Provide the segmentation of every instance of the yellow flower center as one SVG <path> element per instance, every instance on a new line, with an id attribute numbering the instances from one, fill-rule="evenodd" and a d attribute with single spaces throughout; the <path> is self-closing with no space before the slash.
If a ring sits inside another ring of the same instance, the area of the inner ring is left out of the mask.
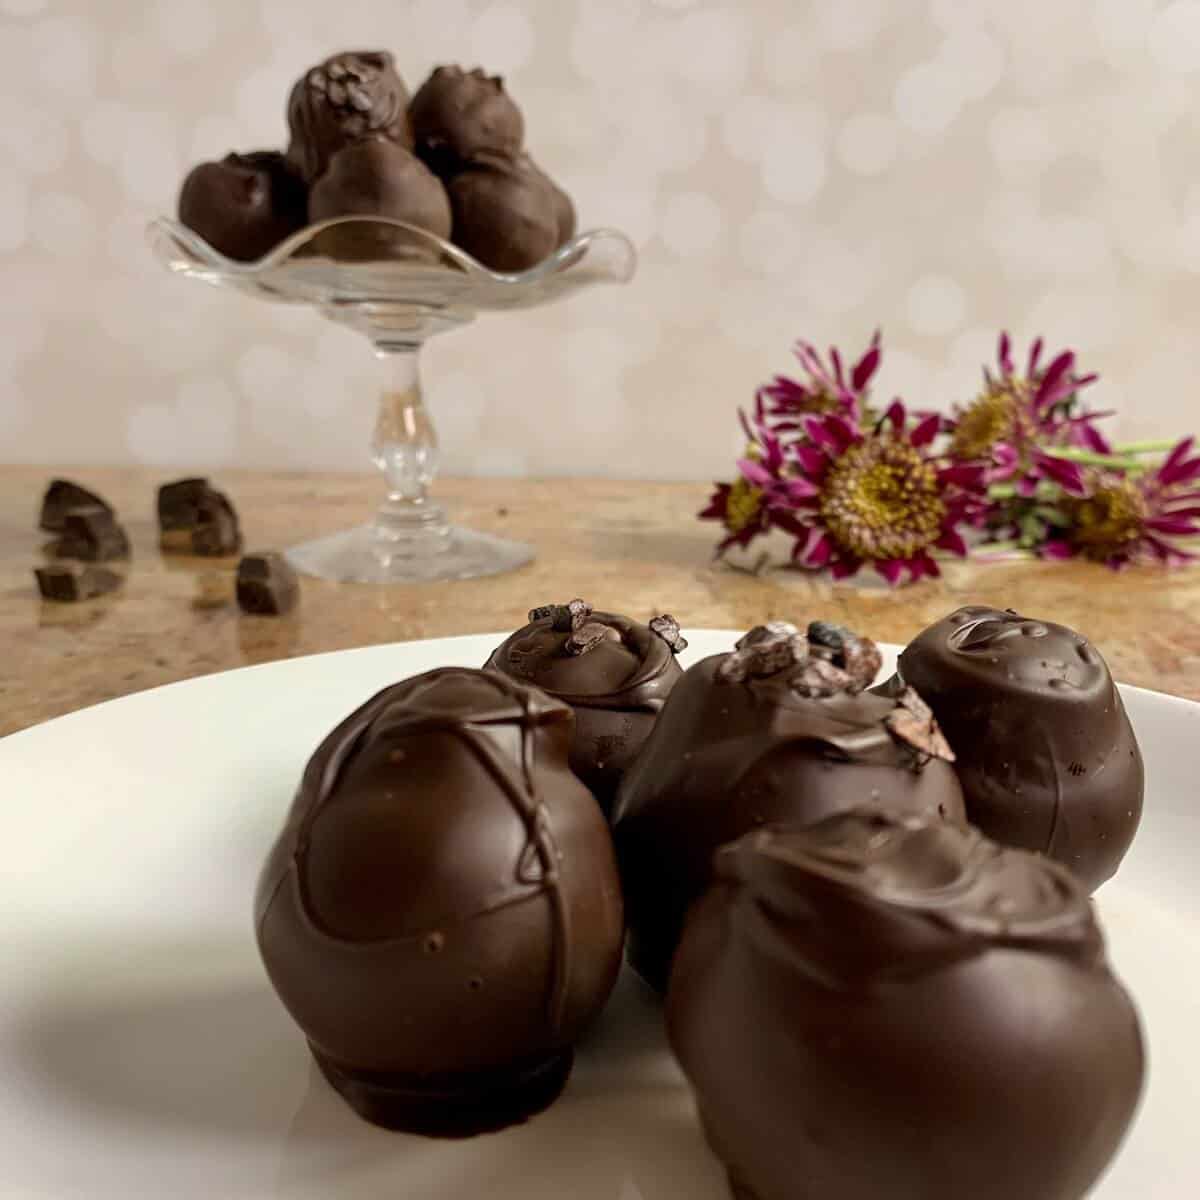
<path id="1" fill-rule="evenodd" d="M 844 549 L 860 559 L 908 559 L 928 548 L 940 535 L 946 510 L 940 495 L 936 469 L 922 459 L 913 446 L 871 439 L 853 446 L 843 454 L 827 475 L 820 502 L 820 511 L 831 536 Z"/>
<path id="2" fill-rule="evenodd" d="M 762 500 L 762 490 L 740 477 L 732 483 L 726 504 L 724 523 L 729 532 L 737 534 L 757 520 Z"/>
<path id="3" fill-rule="evenodd" d="M 1006 383 L 992 385 L 967 408 L 958 419 L 949 447 L 951 457 L 961 460 L 976 460 L 989 458 L 993 448 L 998 442 L 1011 441 L 1024 430 L 1025 423 L 1020 381 L 1010 380 Z"/>
<path id="4" fill-rule="evenodd" d="M 1072 507 L 1074 519 L 1073 537 L 1086 557 L 1101 560 L 1137 541 L 1143 532 L 1146 509 L 1145 499 L 1139 489 L 1128 479 L 1116 478 L 1098 487 L 1086 498 L 1075 501 Z"/>

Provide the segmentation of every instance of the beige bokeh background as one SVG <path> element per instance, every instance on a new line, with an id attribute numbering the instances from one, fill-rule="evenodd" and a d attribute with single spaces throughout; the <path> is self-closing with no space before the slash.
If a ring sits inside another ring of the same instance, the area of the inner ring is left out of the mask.
<path id="1" fill-rule="evenodd" d="M 969 397 L 1000 326 L 1072 345 L 1105 379 L 1094 400 L 1118 410 L 1122 437 L 1166 436 L 1196 426 L 1194 327 L 1200 310 L 1200 3 L 1189 0 L 239 0 L 0 0 L 0 461 L 143 463 L 172 468 L 361 466 L 372 417 L 374 366 L 363 343 L 303 310 L 264 305 L 170 277 L 152 262 L 141 238 L 146 218 L 172 209 L 179 179 L 194 160 L 283 142 L 283 101 L 291 80 L 326 52 L 354 45 L 391 47 L 413 87 L 437 61 L 477 62 L 505 74 L 526 112 L 532 150 L 575 193 L 584 224 L 616 224 L 639 244 L 642 267 L 632 287 L 596 291 L 549 310 L 487 319 L 430 345 L 425 378 L 451 472 L 693 477 L 727 474 L 737 440 L 734 411 L 772 371 L 786 368 L 795 335 L 858 346 L 881 324 L 889 347 L 881 386 L 924 407 Z"/>

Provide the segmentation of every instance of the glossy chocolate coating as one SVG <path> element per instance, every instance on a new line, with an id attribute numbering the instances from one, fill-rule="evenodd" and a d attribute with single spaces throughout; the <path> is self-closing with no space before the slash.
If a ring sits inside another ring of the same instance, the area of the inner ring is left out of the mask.
<path id="1" fill-rule="evenodd" d="M 269 253 L 275 246 L 303 227 L 306 221 L 306 186 L 283 156 L 273 152 L 257 152 L 246 155 L 230 154 L 221 161 L 202 163 L 189 172 L 181 190 L 178 208 L 179 219 L 227 257 L 242 261 L 254 261 Z"/>
<path id="2" fill-rule="evenodd" d="M 510 636 L 490 657 L 485 667 L 539 688 L 570 706 L 576 716 L 569 757 L 571 768 L 592 792 L 607 816 L 610 812 L 621 780 L 643 746 L 670 691 L 683 673 L 675 656 L 685 645 L 623 615 L 593 611 L 584 604 L 573 629 L 570 618 L 555 621 L 554 606 L 532 612 L 530 623 Z M 577 635 L 589 624 L 603 631 L 596 640 L 579 641 Z"/>
<path id="3" fill-rule="evenodd" d="M 366 137 L 380 137 L 409 149 L 413 144 L 407 113 L 409 98 L 407 88 L 395 69 L 393 55 L 383 50 L 339 53 L 310 69 L 295 83 L 289 98 L 287 112 L 291 135 L 288 156 L 310 185 L 326 171 L 331 158 L 341 149 Z"/>
<path id="4" fill-rule="evenodd" d="M 1085 638 L 1064 626 L 985 607 L 964 607 L 922 632 L 901 655 L 898 668 L 904 682 L 917 689 L 931 707 L 956 754 L 969 820 L 997 842 L 1043 853 L 1073 869 L 1091 891 L 1113 875 L 1134 838 L 1142 810 L 1144 775 L 1140 751 L 1118 692 L 1103 658 Z"/>
<path id="5" fill-rule="evenodd" d="M 1106 964 L 1103 941 L 1084 890 L 1067 870 L 1038 856 L 997 846 L 972 829 L 927 819 L 863 812 L 838 815 L 805 830 L 759 831 L 719 851 L 713 886 L 691 912 L 672 975 L 667 1008 L 668 1038 L 694 1088 L 709 1142 L 728 1169 L 735 1194 L 748 1200 L 791 1200 L 799 1194 L 835 1200 L 1081 1200 L 1113 1155 L 1137 1106 L 1145 1063 L 1134 1004 Z"/>
<path id="6" fill-rule="evenodd" d="M 85 508 L 98 508 L 113 512 L 112 506 L 97 494 L 69 480 L 58 478 L 51 480 L 44 495 L 39 520 L 39 528 L 49 532 L 62 532 L 67 514 L 74 509 Z"/>
<path id="7" fill-rule="evenodd" d="M 466 72 L 460 66 L 444 65 L 436 68 L 413 96 L 409 113 L 417 151 L 437 174 L 449 175 L 480 155 L 495 155 L 511 159 L 520 151 L 524 136 L 524 121 L 521 111 L 506 91 L 501 76 L 489 76 L 479 67 Z"/>
<path id="8" fill-rule="evenodd" d="M 380 1124 L 420 1132 L 463 1135 L 521 1120 L 552 1100 L 567 1078 L 574 1040 L 605 1004 L 619 968 L 623 910 L 610 837 L 594 802 L 566 765 L 572 715 L 568 706 L 494 672 L 450 668 L 428 672 L 384 690 L 340 724 L 318 747 L 258 885 L 255 908 L 259 947 L 274 986 L 302 1030 L 327 1077 L 362 1115 Z"/>
<path id="9" fill-rule="evenodd" d="M 903 813 L 929 814 L 955 823 L 963 820 L 962 792 L 950 763 L 918 753 L 890 730 L 888 723 L 904 715 L 899 702 L 862 692 L 809 697 L 797 693 L 789 669 L 736 682 L 721 678 L 732 655 L 716 655 L 691 666 L 675 686 L 638 759 L 626 776 L 616 804 L 614 831 L 626 899 L 631 963 L 649 984 L 662 992 L 688 908 L 710 882 L 713 853 L 722 845 L 768 823 L 808 824 L 869 802 Z"/>
<path id="10" fill-rule="evenodd" d="M 315 182 L 310 195 L 309 213 L 312 221 L 352 215 L 389 217 L 424 229 L 443 239 L 451 237 L 451 210 L 444 186 L 415 155 L 405 148 L 377 137 L 355 143 L 334 155 L 326 172 Z M 407 248 L 419 250 L 426 245 L 403 231 L 365 224 L 337 231 L 356 257 L 373 250 L 389 253 Z"/>
<path id="11" fill-rule="evenodd" d="M 519 272 L 536 265 L 552 254 L 559 244 L 560 204 L 548 179 L 539 172 L 512 162 L 490 159 L 477 161 L 448 180 L 447 189 L 453 214 L 453 241 L 485 266 L 500 272 Z"/>

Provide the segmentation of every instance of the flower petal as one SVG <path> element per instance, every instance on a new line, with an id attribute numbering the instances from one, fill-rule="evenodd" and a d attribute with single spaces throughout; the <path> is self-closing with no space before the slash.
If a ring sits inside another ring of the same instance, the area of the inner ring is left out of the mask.
<path id="1" fill-rule="evenodd" d="M 871 347 L 855 365 L 851 373 L 850 384 L 853 390 L 860 393 L 865 389 L 877 370 L 881 361 L 882 353 L 879 344 L 879 335 L 877 332 Z"/>
<path id="2" fill-rule="evenodd" d="M 775 480 L 771 473 L 760 463 L 751 459 L 738 459 L 737 464 L 738 470 L 747 481 L 759 487 L 769 487 Z"/>
<path id="3" fill-rule="evenodd" d="M 800 502 L 818 495 L 818 488 L 809 480 L 801 478 L 794 478 L 780 482 L 773 490 L 784 495 L 792 502 Z"/>
<path id="4" fill-rule="evenodd" d="M 942 418 L 937 414 L 931 414 L 922 418 L 910 434 L 910 442 L 915 447 L 924 447 L 933 441 L 941 430 Z"/>
<path id="5" fill-rule="evenodd" d="M 1165 484 L 1175 483 L 1183 477 L 1180 472 L 1186 470 L 1188 465 L 1186 461 L 1194 445 L 1195 437 L 1189 436 L 1177 443 L 1160 467 L 1157 472 L 1158 479 Z M 1191 460 L 1196 463 L 1200 460 Z"/>
<path id="6" fill-rule="evenodd" d="M 1006 330 L 1001 332 L 998 347 L 998 362 L 1005 377 L 1010 377 L 1013 373 L 1013 364 L 1011 356 L 1011 340 Z"/>
<path id="7" fill-rule="evenodd" d="M 837 560 L 831 563 L 829 568 L 833 579 L 838 580 L 851 577 L 856 574 L 862 565 L 859 560 L 851 558 Z"/>
<path id="8" fill-rule="evenodd" d="M 1039 336 L 1032 344 L 1030 350 L 1026 374 L 1028 379 L 1032 379 L 1036 377 L 1037 372 L 1043 347 L 1043 339 Z"/>
<path id="9" fill-rule="evenodd" d="M 806 565 L 815 568 L 823 567 L 829 562 L 833 549 L 832 541 L 821 529 L 813 528 L 808 544 L 803 548 L 803 560 Z"/>
<path id="10" fill-rule="evenodd" d="M 829 460 L 825 453 L 815 447 L 802 444 L 796 444 L 789 449 L 794 461 L 805 476 L 819 480 L 824 476 L 828 468 Z"/>
<path id="11" fill-rule="evenodd" d="M 964 539 L 955 528 L 948 528 L 943 530 L 941 535 L 934 544 L 939 548 L 954 554 L 959 557 L 966 557 L 968 553 L 968 548 Z"/>
<path id="12" fill-rule="evenodd" d="M 958 486 L 970 489 L 978 488 L 983 484 L 987 470 L 983 464 L 973 463 L 956 463 L 940 468 L 938 474 L 939 482 Z"/>
<path id="13" fill-rule="evenodd" d="M 1073 557 L 1075 551 L 1071 544 L 1065 540 L 1057 539 L 1044 542 L 1038 549 L 1039 555 L 1044 558 L 1054 560 L 1064 560 Z"/>
<path id="14" fill-rule="evenodd" d="M 902 578 L 904 566 L 903 561 L 892 559 L 890 560 L 877 560 L 874 564 L 875 569 L 885 580 L 890 586 L 896 586 Z"/>
<path id="15" fill-rule="evenodd" d="M 1039 381 L 1033 404 L 1035 412 L 1040 413 L 1068 395 L 1074 388 L 1070 375 L 1075 359 L 1074 353 L 1068 350 L 1062 352 L 1052 361 Z"/>
<path id="16" fill-rule="evenodd" d="M 1033 456 L 1036 467 L 1045 476 L 1057 484 L 1070 495 L 1083 496 L 1088 493 L 1082 469 L 1078 464 L 1035 450 Z"/>
<path id="17" fill-rule="evenodd" d="M 1145 521 L 1145 526 L 1157 532 L 1172 535 L 1192 535 L 1200 532 L 1195 520 L 1178 514 L 1151 517 Z"/>
<path id="18" fill-rule="evenodd" d="M 894 432 L 898 434 L 903 432 L 907 418 L 906 409 L 901 399 L 895 398 L 885 411 L 880 423 L 887 422 L 891 424 Z"/>

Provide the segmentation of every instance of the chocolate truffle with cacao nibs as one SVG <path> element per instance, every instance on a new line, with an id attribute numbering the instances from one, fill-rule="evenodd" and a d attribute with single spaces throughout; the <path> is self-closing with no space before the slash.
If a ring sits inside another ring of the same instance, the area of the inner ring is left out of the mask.
<path id="1" fill-rule="evenodd" d="M 228 258 L 243 261 L 257 261 L 307 223 L 307 190 L 297 171 L 280 153 L 265 151 L 246 154 L 229 154 L 222 161 L 202 163 L 191 170 L 182 187 L 177 208 L 180 220 Z"/>
<path id="2" fill-rule="evenodd" d="M 291 139 L 287 155 L 310 185 L 324 173 L 333 155 L 348 145 L 367 137 L 380 137 L 410 150 L 413 144 L 407 113 L 409 94 L 389 52 L 376 50 L 339 53 L 312 68 L 294 84 L 287 108 Z"/>
<path id="3" fill-rule="evenodd" d="M 1144 771 L 1140 748 L 1104 658 L 1085 637 L 1064 626 L 982 606 L 960 608 L 921 633 L 900 655 L 898 670 L 902 682 L 916 688 L 933 709 L 957 755 L 956 767 L 964 792 L 968 820 L 1000 843 L 1046 854 L 1076 872 L 1091 891 L 1115 874 L 1136 833 L 1143 805 Z"/>
<path id="4" fill-rule="evenodd" d="M 570 752 L 570 766 L 592 792 L 606 814 L 610 812 L 618 786 L 646 740 L 669 693 L 683 674 L 676 657 L 687 646 L 675 621 L 668 614 L 654 618 L 646 625 L 619 614 L 596 612 L 581 599 L 565 604 L 547 605 L 530 611 L 530 623 L 509 637 L 490 657 L 485 667 L 536 687 L 570 705 L 576 717 Z"/>
<path id="5" fill-rule="evenodd" d="M 419 1133 L 463 1136 L 519 1122 L 552 1102 L 568 1079 L 575 1040 L 603 1008 L 617 977 L 623 932 L 622 903 L 610 835 L 596 805 L 566 764 L 572 717 L 567 705 L 495 672 L 446 667 L 388 687 L 350 716 L 322 742 L 307 767 L 297 796 L 260 879 L 255 905 L 258 945 L 272 981 L 329 1081 L 359 1114 L 375 1123 Z"/>
<path id="6" fill-rule="evenodd" d="M 466 71 L 456 65 L 443 65 L 436 68 L 416 92 L 409 107 L 409 115 L 417 152 L 438 175 L 450 176 L 471 161 L 488 155 L 512 160 L 521 151 L 524 135 L 524 116 L 504 87 L 503 79 L 497 75 L 490 76 L 479 67 Z"/>
<path id="7" fill-rule="evenodd" d="M 750 1200 L 791 1200 L 799 1194 L 834 1200 L 1081 1200 L 1112 1158 L 1136 1108 L 1144 1073 L 1144 1052 L 1135 1006 L 1106 962 L 1103 939 L 1085 891 L 1068 870 L 1037 855 L 998 846 L 974 830 L 916 816 L 851 811 L 806 828 L 754 832 L 717 852 L 713 885 L 691 911 L 672 974 L 666 1014 L 670 1042 L 694 1090 L 708 1141 L 729 1172 L 733 1195 Z"/>
<path id="8" fill-rule="evenodd" d="M 626 896 L 630 962 L 651 986 L 662 992 L 688 908 L 710 882 L 712 857 L 718 847 L 766 824 L 806 825 L 862 804 L 959 823 L 964 820 L 962 793 L 951 763 L 953 755 L 919 695 L 910 689 L 894 700 L 868 693 L 882 659 L 873 642 L 825 622 L 812 622 L 805 635 L 786 622 L 774 622 L 747 632 L 732 653 L 712 656 L 691 667 L 676 684 L 638 758 L 624 778 L 614 813 L 614 833 Z"/>

